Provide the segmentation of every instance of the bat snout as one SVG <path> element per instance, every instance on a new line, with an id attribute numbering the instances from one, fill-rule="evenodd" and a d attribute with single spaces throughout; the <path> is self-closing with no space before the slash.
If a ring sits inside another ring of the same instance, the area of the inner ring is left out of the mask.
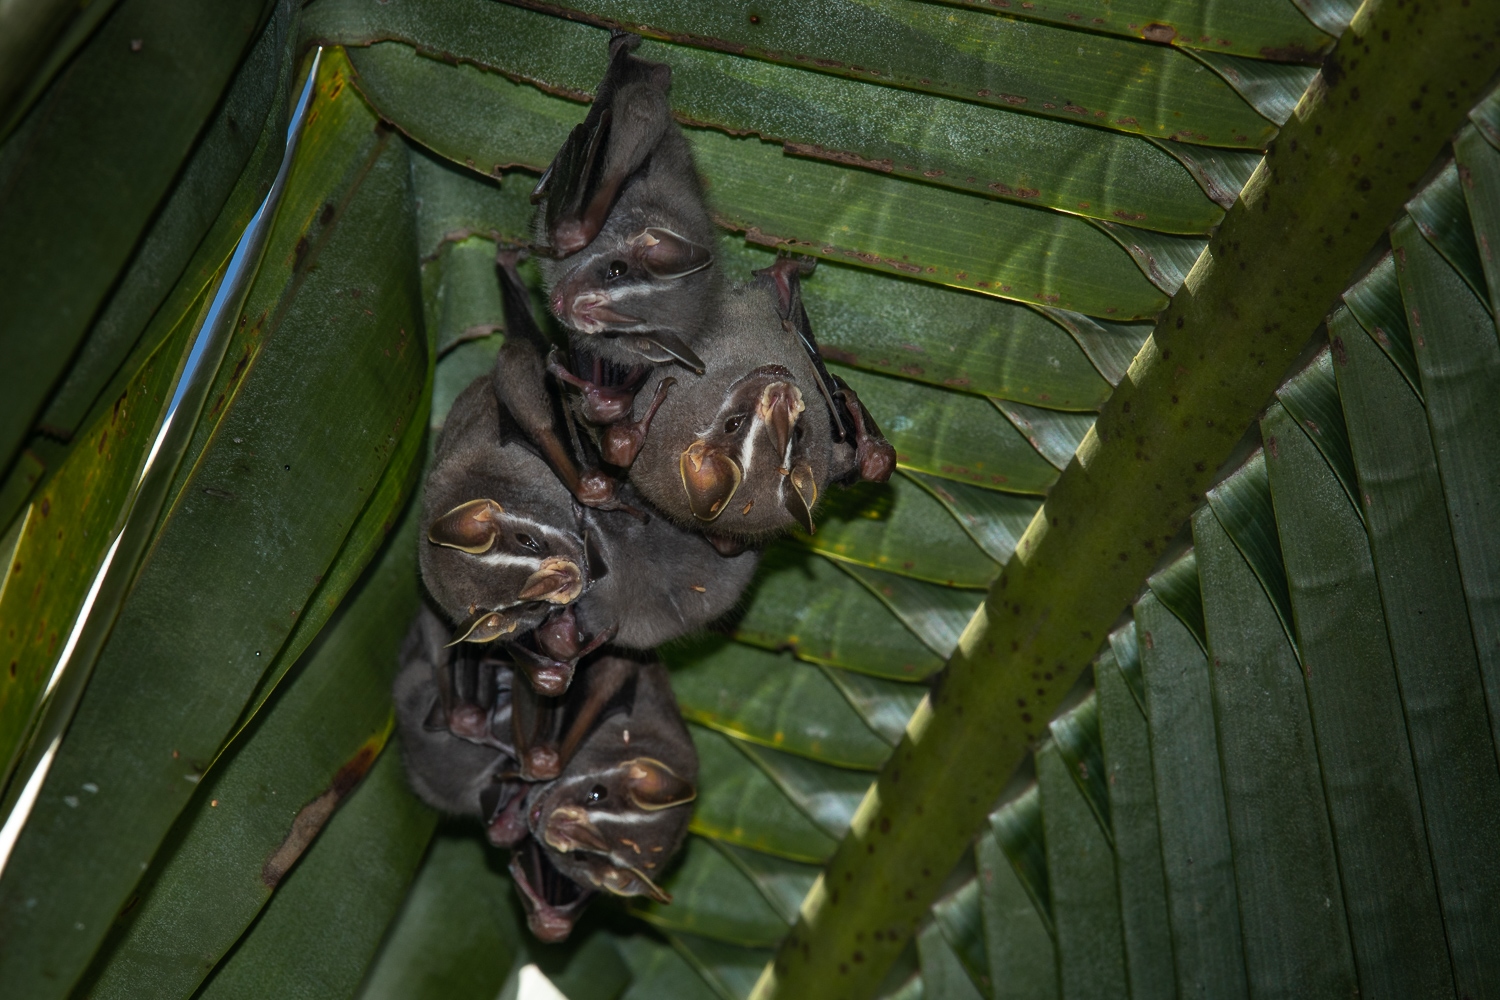
<path id="1" fill-rule="evenodd" d="M 597 334 L 613 327 L 630 327 L 642 322 L 637 318 L 618 312 L 611 296 L 604 292 L 590 290 L 577 293 L 568 299 L 565 292 L 559 292 L 554 299 L 554 309 L 562 320 L 579 331 L 588 334 Z"/>
<path id="2" fill-rule="evenodd" d="M 609 845 L 581 807 L 575 806 L 559 806 L 548 816 L 541 836 L 547 845 L 560 852 L 567 853 L 577 850 L 583 850 L 605 855 L 609 854 Z"/>
<path id="3" fill-rule="evenodd" d="M 692 515 L 700 521 L 712 522 L 723 512 L 739 487 L 743 477 L 741 468 L 731 457 L 702 439 L 697 439 L 682 452 L 680 460 L 680 474 Z"/>
<path id="4" fill-rule="evenodd" d="M 796 386 L 784 381 L 777 381 L 768 385 L 763 389 L 757 405 L 757 416 L 770 433 L 775 446 L 775 453 L 782 464 L 783 470 L 787 467 L 793 431 L 800 415 L 805 409 L 801 392 Z"/>
<path id="5" fill-rule="evenodd" d="M 543 601 L 555 604 L 566 605 L 577 599 L 582 592 L 584 585 L 583 573 L 577 563 L 562 557 L 550 556 L 542 560 L 541 566 L 529 576 L 518 595 L 520 601 Z"/>

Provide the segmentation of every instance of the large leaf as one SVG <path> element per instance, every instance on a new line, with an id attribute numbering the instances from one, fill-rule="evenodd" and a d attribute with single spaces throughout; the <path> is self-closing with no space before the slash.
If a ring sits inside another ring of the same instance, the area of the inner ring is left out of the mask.
<path id="1" fill-rule="evenodd" d="M 1208 78 L 1185 54 L 1163 48 L 903 0 L 831 0 L 813 16 L 772 14 L 745 0 L 723 0 L 694 9 L 690 20 L 676 6 L 661 0 L 597 0 L 560 4 L 534 0 L 528 6 L 571 12 L 598 23 L 761 58 L 1002 107 L 1021 106 L 1038 115 L 1088 122 L 1148 135 L 1229 146 L 1261 146 L 1273 130 L 1218 79 Z"/>
<path id="2" fill-rule="evenodd" d="M 821 863 L 833 849 L 835 840 L 792 802 L 768 775 L 735 746 L 737 741 L 710 729 L 689 725 L 700 759 L 699 793 L 695 805 L 692 829 L 702 834 L 792 860 Z"/>
<path id="3" fill-rule="evenodd" d="M 669 905 L 642 899 L 634 903 L 631 909 L 655 925 L 749 947 L 774 945 L 786 931 L 789 922 L 762 895 L 747 874 L 707 840 L 699 837 L 690 837 L 680 858 L 661 886 L 673 897 Z"/>
<path id="4" fill-rule="evenodd" d="M 240 0 L 214 11 L 184 0 L 125 0 L 6 145 L 0 157 L 0 230 L 8 235 L 0 249 L 0 288 L 9 304 L 0 338 L 7 361 L 4 392 L 0 394 L 0 467 L 8 467 L 21 441 L 158 206 L 240 60 L 265 7 L 265 0 Z M 88 218 L 87 227 L 58 225 L 62 218 Z"/>
<path id="5" fill-rule="evenodd" d="M 871 730 L 822 670 L 792 657 L 715 637 L 676 646 L 667 651 L 666 662 L 672 669 L 672 684 L 685 718 L 754 742 L 844 766 L 873 769 L 879 767 L 889 753 L 889 745 Z"/>
<path id="6" fill-rule="evenodd" d="M 1004 297 L 1123 319 L 1141 318 L 1157 311 L 1165 300 L 1110 237 L 1080 219 L 819 162 L 785 157 L 779 148 L 754 138 L 735 138 L 707 131 L 693 133 L 692 143 L 718 222 L 755 242 Z M 487 173 L 515 165 L 541 171 L 581 114 L 576 105 L 468 66 L 449 67 L 401 45 L 386 44 L 352 52 L 361 89 L 381 113 L 418 141 L 451 160 Z M 1002 244 L 983 238 L 998 229 L 1010 234 Z M 928 219 L 927 225 L 913 229 L 910 219 Z"/>
<path id="7" fill-rule="evenodd" d="M 1256 575 L 1211 510 L 1206 508 L 1193 517 L 1194 540 L 1203 587 L 1205 616 L 1211 654 L 1214 713 L 1217 720 L 1224 790 L 1240 905 L 1246 970 L 1252 994 L 1293 980 L 1310 989 L 1344 992 L 1355 989 L 1356 976 L 1301 666 Z"/>
<path id="8" fill-rule="evenodd" d="M 88 994 L 96 998 L 136 996 L 147 985 L 155 997 L 191 996 L 218 957 L 225 954 L 272 897 L 279 884 L 380 754 L 391 728 L 389 686 L 396 669 L 398 648 L 418 601 L 416 582 L 416 516 L 414 508 L 391 540 L 382 559 L 331 621 L 284 689 L 219 758 L 199 783 L 196 794 L 98 959 Z"/>
<path id="9" fill-rule="evenodd" d="M 1484 709 L 1483 685 L 1457 566 L 1426 414 L 1407 380 L 1345 312 L 1333 315 L 1329 327 L 1340 393 L 1360 482 L 1371 553 L 1402 700 L 1455 977 L 1461 988 L 1477 992 L 1492 974 L 1485 943 L 1495 937 L 1500 864 L 1483 832 L 1500 822 L 1500 772 L 1493 750 L 1493 718 Z"/>
<path id="10" fill-rule="evenodd" d="M 428 358 L 420 336 L 408 167 L 404 146 L 376 129 L 334 63 L 327 63 L 304 152 L 318 169 L 295 173 L 269 254 L 259 285 L 275 286 L 278 305 L 244 325 L 240 349 L 231 346 L 231 384 L 205 414 L 216 432 L 190 469 L 116 626 L 0 884 L 0 924 L 10 945 L 0 958 L 0 976 L 40 998 L 70 986 L 219 748 L 370 497 L 422 395 Z M 81 812 L 67 802 L 85 782 L 102 789 Z M 152 685 L 140 684 L 140 664 L 151 663 Z M 363 236 L 372 226 L 388 234 L 381 242 Z M 347 332 L 330 340 L 329 327 Z"/>
<path id="11" fill-rule="evenodd" d="M 389 922 L 396 915 L 433 832 L 436 816 L 408 790 L 399 753 L 382 753 L 365 780 L 329 823 L 248 934 L 214 972 L 197 996 L 215 1000 L 277 996 L 328 997 L 351 995 L 363 977 Z"/>
<path id="12" fill-rule="evenodd" d="M 1195 185 L 1193 172 L 1172 162 L 1172 154 L 1137 138 L 940 97 L 881 87 L 738 56 L 648 40 L 638 51 L 643 58 L 673 65 L 672 106 L 683 121 L 784 143 L 788 152 L 920 179 L 929 183 L 1045 206 L 1095 218 L 1143 221 L 1166 232 L 1203 232 L 1220 217 L 1213 200 Z M 324 41 L 357 46 L 397 39 L 434 58 L 468 63 L 530 82 L 551 93 L 590 94 L 605 70 L 607 32 L 483 0 L 447 0 L 416 7 L 371 4 L 368 0 L 325 0 L 310 12 L 309 33 Z"/>
<path id="13" fill-rule="evenodd" d="M 736 638 L 765 648 L 791 648 L 800 658 L 885 677 L 921 680 L 940 668 L 942 661 L 873 595 L 830 561 L 799 546 L 780 541 L 766 549 L 753 589 L 747 593 L 748 608 L 734 629 Z"/>

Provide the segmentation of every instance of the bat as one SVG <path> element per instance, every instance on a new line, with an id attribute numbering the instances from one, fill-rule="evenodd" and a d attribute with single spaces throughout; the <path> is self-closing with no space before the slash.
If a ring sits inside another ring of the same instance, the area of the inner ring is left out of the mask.
<path id="1" fill-rule="evenodd" d="M 513 746 L 509 665 L 465 648 L 446 648 L 448 628 L 435 612 L 424 605 L 413 622 L 401 651 L 401 667 L 393 686 L 398 733 L 409 783 L 422 801 L 446 814 L 476 817 L 486 824 L 489 839 L 500 846 L 511 846 L 529 834 L 525 822 L 526 786 L 520 780 Z"/>
<path id="2" fill-rule="evenodd" d="M 534 786 L 527 800 L 526 817 L 532 840 L 552 869 L 581 887 L 623 896 L 645 895 L 664 903 L 671 899 L 655 882 L 685 839 L 695 793 L 699 760 L 672 693 L 666 670 L 658 663 L 605 655 L 588 666 L 586 687 L 569 698 L 561 719 L 560 772 L 554 780 Z M 511 865 L 534 932 L 558 933 L 564 924 L 571 928 L 569 916 L 547 901 L 546 885 L 530 881 L 536 876 L 528 861 Z"/>
<path id="3" fill-rule="evenodd" d="M 493 392 L 500 405 L 539 451 L 554 473 L 580 503 L 603 509 L 619 509 L 613 477 L 582 462 L 588 456 L 562 397 L 547 384 L 548 373 L 571 376 L 561 364 L 532 315 L 530 295 L 516 269 L 523 251 L 502 247 L 497 252 L 496 262 L 507 330 L 492 373 Z M 597 391 L 585 393 L 586 405 L 596 401 L 599 415 L 623 414 L 634 394 L 596 387 Z M 649 427 L 650 415 L 643 422 Z"/>
<path id="4" fill-rule="evenodd" d="M 438 442 L 423 501 L 419 561 L 426 588 L 443 611 L 459 624 L 456 639 L 483 643 L 528 631 L 543 621 L 552 608 L 573 602 L 588 585 L 585 546 L 573 498 L 499 407 L 489 379 L 481 377 L 456 399 Z"/>
<path id="5" fill-rule="evenodd" d="M 735 545 L 759 540 L 797 524 L 812 531 L 812 512 L 827 482 L 845 475 L 853 463 L 854 445 L 837 439 L 832 409 L 822 404 L 819 374 L 794 330 L 782 320 L 776 293 L 759 281 L 733 287 L 725 294 L 717 320 L 701 341 L 709 365 L 703 377 L 680 380 L 662 404 L 630 470 L 630 480 L 644 498 L 677 523 L 703 531 L 724 551 L 733 551 Z M 648 376 L 644 389 L 663 376 L 659 370 Z M 639 412 L 647 393 L 643 389 L 634 407 Z"/>
<path id="6" fill-rule="evenodd" d="M 626 365 L 677 363 L 699 374 L 704 369 L 693 342 L 713 312 L 719 284 L 711 251 L 714 231 L 686 138 L 672 118 L 668 98 L 672 69 L 631 55 L 640 38 L 616 32 L 610 40 L 610 64 L 585 121 L 574 129 L 531 195 L 538 205 L 533 238 L 545 254 L 539 261 L 553 314 L 569 329 L 577 372 L 595 359 Z"/>

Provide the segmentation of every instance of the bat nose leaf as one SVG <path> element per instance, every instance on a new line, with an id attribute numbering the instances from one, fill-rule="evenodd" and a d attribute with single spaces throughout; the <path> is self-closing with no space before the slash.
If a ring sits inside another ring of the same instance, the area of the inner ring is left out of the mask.
<path id="1" fill-rule="evenodd" d="M 577 599 L 583 590 L 583 575 L 577 564 L 561 557 L 546 557 L 540 567 L 526 581 L 518 596 L 521 601 L 543 601 L 556 604 L 567 604 Z"/>

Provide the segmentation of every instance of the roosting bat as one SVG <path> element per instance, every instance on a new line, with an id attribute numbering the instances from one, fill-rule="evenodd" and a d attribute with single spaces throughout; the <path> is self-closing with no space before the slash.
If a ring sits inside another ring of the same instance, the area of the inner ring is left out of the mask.
<path id="1" fill-rule="evenodd" d="M 569 330 L 576 355 L 586 345 L 587 355 L 623 365 L 676 362 L 697 373 L 704 369 L 694 342 L 714 310 L 718 280 L 711 266 L 714 231 L 685 136 L 672 119 L 667 98 L 672 69 L 631 55 L 640 38 L 618 32 L 611 38 L 609 67 L 584 122 L 575 128 L 531 195 L 539 203 L 534 236 L 545 255 L 539 260 L 553 313 Z"/>
<path id="2" fill-rule="evenodd" d="M 631 470 L 631 481 L 652 504 L 682 524 L 699 526 L 723 551 L 731 551 L 736 540 L 757 540 L 796 524 L 813 532 L 813 509 L 829 481 L 887 480 L 894 466 L 894 452 L 850 389 L 828 375 L 818 356 L 800 296 L 799 263 L 785 257 L 748 284 L 734 287 L 725 295 L 716 323 L 701 341 L 709 368 L 701 378 L 682 380 L 666 398 Z M 665 377 L 658 371 L 649 376 L 635 405 L 638 412 L 654 379 Z"/>
<path id="3" fill-rule="evenodd" d="M 575 601 L 588 584 L 584 546 L 578 511 L 569 493 L 498 406 L 489 379 L 481 377 L 456 399 L 441 435 L 427 483 L 421 525 L 425 539 L 419 551 L 423 579 L 438 605 L 459 624 L 457 639 L 484 642 L 528 631 L 543 621 L 552 608 Z"/>

